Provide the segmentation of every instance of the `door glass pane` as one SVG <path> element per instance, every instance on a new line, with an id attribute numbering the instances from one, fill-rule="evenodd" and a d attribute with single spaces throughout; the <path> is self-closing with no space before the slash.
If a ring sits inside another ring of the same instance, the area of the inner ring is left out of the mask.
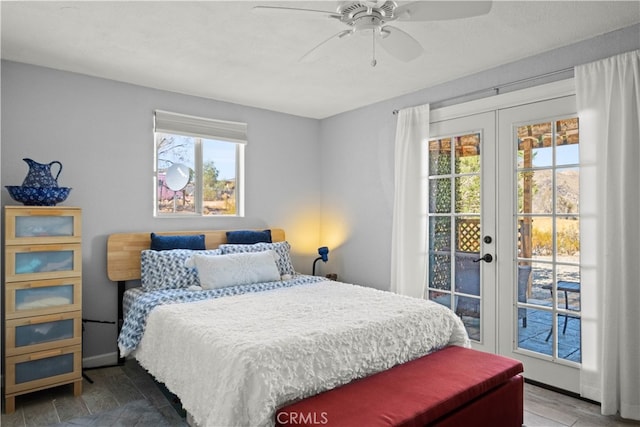
<path id="1" fill-rule="evenodd" d="M 561 120 L 557 121 L 556 128 L 557 133 L 556 140 L 556 165 L 575 165 L 579 164 L 579 141 L 578 118 L 570 118 L 572 119 Z"/>
<path id="2" fill-rule="evenodd" d="M 526 303 L 540 306 L 551 307 L 553 300 L 553 295 L 551 291 L 553 282 L 553 263 L 549 262 L 532 262 L 531 279 L 527 295 Z"/>
<path id="3" fill-rule="evenodd" d="M 553 217 L 549 216 L 537 216 L 532 219 L 531 235 L 530 239 L 532 247 L 530 248 L 529 257 L 534 259 L 551 260 L 553 255 Z"/>
<path id="4" fill-rule="evenodd" d="M 429 141 L 429 176 L 447 175 L 451 174 L 451 138 L 444 138 Z"/>
<path id="5" fill-rule="evenodd" d="M 558 357 L 562 359 L 569 360 L 577 363 L 581 363 L 581 325 L 580 318 L 569 314 L 565 315 L 559 314 L 557 316 L 558 344 Z"/>
<path id="6" fill-rule="evenodd" d="M 547 355 L 552 355 L 551 327 L 552 321 L 552 312 L 529 308 L 523 308 L 524 313 L 521 319 L 518 319 L 519 328 L 518 329 L 518 348 L 532 351 Z"/>
<path id="7" fill-rule="evenodd" d="M 480 237 L 481 235 L 480 220 L 479 216 L 456 217 L 456 248 L 457 252 L 474 253 L 479 256 L 480 248 Z"/>
<path id="8" fill-rule="evenodd" d="M 518 168 L 545 167 L 552 166 L 553 158 L 553 154 L 551 126 L 549 121 L 544 123 L 540 123 L 521 126 L 517 128 L 518 146 Z"/>
<path id="9" fill-rule="evenodd" d="M 430 288 L 438 290 L 451 290 L 451 258 L 450 254 L 432 254 L 430 255 L 429 284 Z"/>
<path id="10" fill-rule="evenodd" d="M 559 263 L 556 268 L 556 277 L 558 281 L 576 282 L 580 283 L 580 267 L 577 265 L 568 265 Z"/>
<path id="11" fill-rule="evenodd" d="M 576 216 L 569 216 L 565 217 L 556 217 L 556 236 L 557 258 L 564 258 L 570 262 L 574 262 L 578 259 L 580 250 L 580 241 L 579 218 Z"/>
<path id="12" fill-rule="evenodd" d="M 454 310 L 456 313 L 462 320 L 469 335 L 469 338 L 473 340 L 480 341 L 480 299 L 462 296 L 456 297 L 457 303 Z"/>
<path id="13" fill-rule="evenodd" d="M 430 234 L 433 238 L 432 245 L 433 250 L 437 252 L 445 252 L 449 254 L 451 247 L 451 218 L 447 216 L 445 217 L 433 217 L 429 218 L 429 224 Z"/>
<path id="14" fill-rule="evenodd" d="M 455 177 L 455 184 L 456 200 L 455 205 L 456 213 L 480 213 L 480 175 L 472 175 L 470 176 Z"/>
<path id="15" fill-rule="evenodd" d="M 451 258 L 451 219 L 449 216 L 429 217 L 430 250 L 429 264 L 431 267 L 429 273 L 429 279 L 430 287 L 439 290 L 450 290 L 451 286 L 451 270 L 450 266 Z"/>
<path id="16" fill-rule="evenodd" d="M 429 213 L 447 213 L 451 211 L 451 181 L 450 177 L 445 179 L 433 179 L 429 181 Z"/>
<path id="17" fill-rule="evenodd" d="M 518 232 L 517 315 L 513 320 L 518 322 L 518 347 L 557 358 L 580 362 L 580 277 L 579 156 L 578 119 L 574 117 L 541 123 L 518 126 L 516 133 L 518 147 L 516 176 L 517 182 L 517 204 L 516 227 Z M 523 278 L 530 275 L 527 281 Z"/>
<path id="18" fill-rule="evenodd" d="M 520 213 L 531 213 L 548 214 L 552 213 L 553 175 L 550 170 L 538 170 L 532 171 L 523 171 L 518 173 L 518 207 Z"/>
<path id="19" fill-rule="evenodd" d="M 456 275 L 455 280 L 455 288 L 456 292 L 479 296 L 480 294 L 480 262 L 473 262 L 479 258 L 479 254 L 475 253 L 469 253 L 457 252 L 455 256 Z"/>
<path id="20" fill-rule="evenodd" d="M 556 171 L 556 195 L 557 199 L 556 206 L 556 213 L 561 214 L 575 214 L 579 213 L 579 168 L 561 168 Z"/>
<path id="21" fill-rule="evenodd" d="M 451 307 L 451 294 L 446 292 L 429 291 L 429 300 L 436 302 L 449 308 Z"/>

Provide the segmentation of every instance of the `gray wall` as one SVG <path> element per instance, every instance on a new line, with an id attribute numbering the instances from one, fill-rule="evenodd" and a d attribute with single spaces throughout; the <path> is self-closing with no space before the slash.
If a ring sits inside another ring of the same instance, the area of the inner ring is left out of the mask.
<path id="1" fill-rule="evenodd" d="M 349 233 L 343 243 L 331 249 L 329 265 L 324 268 L 337 272 L 341 281 L 366 284 L 381 289 L 389 289 L 393 198 L 393 173 L 395 129 L 396 117 L 391 112 L 396 109 L 429 103 L 432 108 L 486 96 L 494 92 L 482 90 L 564 69 L 640 48 L 640 24 L 582 42 L 528 58 L 490 70 L 323 120 L 321 128 L 321 163 L 323 171 L 328 171 L 322 181 L 322 205 L 323 217 L 321 240 L 330 242 L 333 228 L 347 229 Z M 571 70 L 547 78 L 530 80 L 522 84 L 506 86 L 502 93 L 573 76 Z M 462 96 L 473 92 L 474 96 Z M 456 98 L 449 102 L 442 102 L 452 98 Z"/>
<path id="2" fill-rule="evenodd" d="M 2 62 L 1 181 L 3 185 L 21 185 L 28 169 L 22 158 L 28 157 L 42 163 L 58 160 L 64 165 L 58 184 L 74 188 L 63 205 L 83 207 L 83 317 L 91 319 L 116 320 L 116 287 L 106 276 L 106 244 L 108 234 L 128 231 L 181 230 L 256 228 L 268 226 L 281 227 L 290 232 L 289 239 L 294 249 L 317 248 L 319 237 L 319 121 L 147 88 L 76 74 L 11 62 Z M 182 113 L 248 123 L 249 143 L 246 149 L 245 218 L 228 218 L 158 219 L 153 217 L 153 109 L 160 109 Z M 84 357 L 115 352 L 116 328 L 111 325 L 87 324 L 84 336 Z M 303 272 L 310 272 L 314 252 L 294 254 L 294 267 Z M 3 188 L 1 204 L 17 205 Z M 291 233 L 305 223 L 304 233 Z"/>
<path id="3" fill-rule="evenodd" d="M 112 321 L 116 315 L 116 288 L 106 277 L 106 239 L 110 233 L 145 230 L 215 229 L 276 226 L 285 228 L 295 251 L 294 264 L 299 271 L 309 272 L 317 244 L 327 244 L 331 249 L 329 264 L 319 266 L 320 273 L 336 272 L 342 281 L 389 289 L 395 122 L 394 109 L 421 104 L 444 105 L 441 101 L 487 88 L 581 64 L 640 47 L 640 24 L 632 27 L 471 76 L 319 121 L 16 63 L 2 62 L 2 80 L 1 181 L 3 185 L 20 185 L 27 171 L 23 156 L 42 162 L 59 159 L 64 165 L 59 185 L 74 187 L 66 204 L 84 208 L 83 228 L 84 317 Z M 246 153 L 246 218 L 153 219 L 152 182 L 153 159 L 152 114 L 154 108 L 249 123 L 249 141 Z M 115 328 L 110 325 L 87 325 L 85 336 L 85 358 L 115 352 Z M 566 74 L 525 83 L 530 86 L 570 75 Z M 15 204 L 3 189 L 2 204 Z"/>

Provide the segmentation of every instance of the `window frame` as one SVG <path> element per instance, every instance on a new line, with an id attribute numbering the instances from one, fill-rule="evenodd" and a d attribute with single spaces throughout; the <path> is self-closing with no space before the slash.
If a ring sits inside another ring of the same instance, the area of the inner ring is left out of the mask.
<path id="1" fill-rule="evenodd" d="M 154 110 L 153 139 L 154 158 L 153 173 L 153 218 L 197 218 L 244 217 L 244 197 L 245 147 L 247 143 L 247 123 L 218 120 L 159 110 Z M 170 213 L 161 213 L 159 207 L 158 134 L 166 134 L 194 138 L 193 156 L 195 181 L 196 185 L 194 189 L 194 212 Z M 236 212 L 232 214 L 204 214 L 204 184 L 202 178 L 204 171 L 203 140 L 211 140 L 235 145 Z"/>

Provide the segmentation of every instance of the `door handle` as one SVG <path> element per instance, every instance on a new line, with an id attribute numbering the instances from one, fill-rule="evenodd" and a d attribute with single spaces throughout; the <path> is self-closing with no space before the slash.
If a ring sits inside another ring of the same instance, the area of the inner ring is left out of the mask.
<path id="1" fill-rule="evenodd" d="M 475 260 L 472 261 L 478 263 L 476 262 L 484 261 L 488 263 L 491 263 L 493 260 L 493 256 L 490 254 L 485 254 L 485 255 Z"/>

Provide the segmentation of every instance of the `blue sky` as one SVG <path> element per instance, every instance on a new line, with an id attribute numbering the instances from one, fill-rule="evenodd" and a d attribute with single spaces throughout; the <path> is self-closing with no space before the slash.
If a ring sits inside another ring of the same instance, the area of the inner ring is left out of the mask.
<path id="1" fill-rule="evenodd" d="M 562 165 L 577 164 L 579 163 L 579 144 L 572 144 L 570 145 L 561 145 L 556 147 L 556 165 L 558 166 Z M 553 152 L 551 147 L 542 148 L 534 149 L 533 166 L 536 167 L 544 167 L 552 165 L 552 156 Z"/>

